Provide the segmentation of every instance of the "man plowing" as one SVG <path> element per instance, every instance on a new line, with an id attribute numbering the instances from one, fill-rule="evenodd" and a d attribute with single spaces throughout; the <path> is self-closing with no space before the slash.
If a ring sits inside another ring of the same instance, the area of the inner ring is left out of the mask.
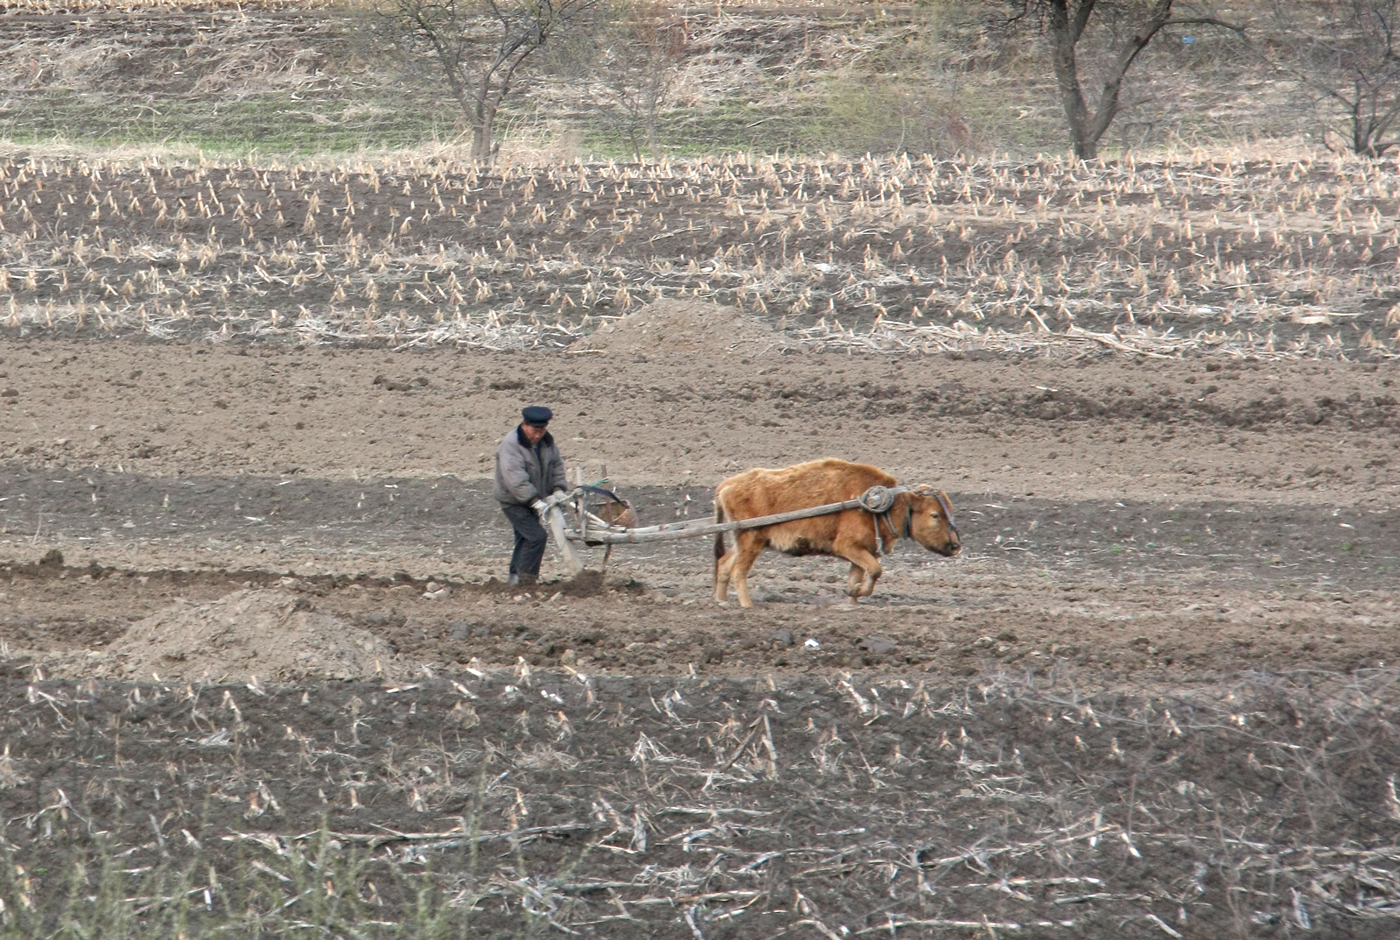
<path id="1" fill-rule="evenodd" d="M 556 492 L 568 489 L 564 465 L 560 452 L 547 428 L 553 412 L 547 407 L 530 406 L 522 409 L 522 423 L 510 432 L 501 443 L 496 456 L 494 494 L 515 532 L 515 542 L 509 570 L 509 585 L 528 585 L 536 583 L 548 536 L 533 505 Z"/>

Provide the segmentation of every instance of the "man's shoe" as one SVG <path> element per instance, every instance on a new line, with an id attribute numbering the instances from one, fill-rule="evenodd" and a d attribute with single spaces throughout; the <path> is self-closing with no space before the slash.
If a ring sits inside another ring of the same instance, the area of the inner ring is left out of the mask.
<path id="1" fill-rule="evenodd" d="M 510 573 L 507 583 L 511 586 L 517 586 L 520 582 L 520 576 L 515 573 Z"/>

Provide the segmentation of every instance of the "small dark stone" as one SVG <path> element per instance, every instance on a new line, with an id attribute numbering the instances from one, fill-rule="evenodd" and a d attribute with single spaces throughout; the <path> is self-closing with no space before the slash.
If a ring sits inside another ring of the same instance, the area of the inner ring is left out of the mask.
<path id="1" fill-rule="evenodd" d="M 450 624 L 451 636 L 452 640 L 465 640 L 469 638 L 473 624 L 468 621 L 455 621 Z"/>
<path id="2" fill-rule="evenodd" d="M 703 662 L 707 664 L 716 664 L 722 662 L 723 658 L 723 650 L 716 646 L 712 646 L 705 649 L 703 655 Z"/>
<path id="3" fill-rule="evenodd" d="M 486 638 L 491 636 L 491 631 L 489 627 L 483 626 L 477 626 L 473 632 L 473 636 L 477 638 Z"/>
<path id="4" fill-rule="evenodd" d="M 366 622 L 372 625 L 381 626 L 387 623 L 389 619 L 387 615 L 380 613 L 373 613 L 375 614 L 370 614 L 365 617 Z"/>
<path id="5" fill-rule="evenodd" d="M 880 655 L 893 651 L 898 644 L 891 638 L 876 635 L 864 638 L 858 644 L 859 649 L 875 654 Z"/>
<path id="6" fill-rule="evenodd" d="M 771 639 L 775 645 L 782 647 L 789 647 L 793 646 L 795 641 L 792 631 L 788 630 L 780 630 L 775 632 L 771 635 Z"/>
<path id="7" fill-rule="evenodd" d="M 376 376 L 371 384 L 377 386 L 381 386 L 387 390 L 392 391 L 410 391 L 414 388 L 413 383 L 394 380 L 389 379 L 381 374 Z"/>
<path id="8" fill-rule="evenodd" d="M 55 548 L 49 551 L 40 559 L 39 564 L 46 567 L 60 568 L 64 567 L 65 561 L 62 553 L 59 549 Z"/>

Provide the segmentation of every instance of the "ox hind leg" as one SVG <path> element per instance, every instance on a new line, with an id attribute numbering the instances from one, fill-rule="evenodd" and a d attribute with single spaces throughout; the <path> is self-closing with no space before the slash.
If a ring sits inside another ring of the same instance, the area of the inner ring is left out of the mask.
<path id="1" fill-rule="evenodd" d="M 737 545 L 732 549 L 727 549 L 724 543 L 724 535 L 716 535 L 715 552 L 714 589 L 714 599 L 718 602 L 722 603 L 727 602 L 732 569 L 737 556 Z"/>
<path id="2" fill-rule="evenodd" d="M 734 548 L 730 550 L 718 564 L 716 583 L 716 599 L 722 601 L 727 600 L 728 586 L 732 580 L 740 605 L 746 609 L 753 606 L 747 583 L 748 572 L 768 542 L 762 535 L 752 531 L 742 531 L 736 533 Z"/>
<path id="3" fill-rule="evenodd" d="M 727 549 L 725 534 L 720 532 L 715 535 L 714 550 L 714 584 L 713 597 L 717 603 L 727 603 L 732 568 L 737 555 L 737 543 L 734 550 Z M 715 523 L 722 523 L 726 521 L 726 513 L 717 495 L 715 503 Z"/>
<path id="4" fill-rule="evenodd" d="M 735 585 L 742 606 L 752 606 L 744 601 L 747 596 L 747 586 L 743 579 L 753 561 L 752 557 L 748 558 L 736 576 L 736 567 L 741 559 L 745 533 L 739 533 L 732 548 L 726 549 L 722 541 L 723 536 L 717 536 L 715 548 L 714 599 L 721 604 L 727 602 L 731 581 Z"/>
<path id="5" fill-rule="evenodd" d="M 877 581 L 883 573 L 882 565 L 874 555 L 860 545 L 849 545 L 838 548 L 837 554 L 851 562 L 846 592 L 852 604 L 857 603 L 859 598 L 873 593 Z"/>

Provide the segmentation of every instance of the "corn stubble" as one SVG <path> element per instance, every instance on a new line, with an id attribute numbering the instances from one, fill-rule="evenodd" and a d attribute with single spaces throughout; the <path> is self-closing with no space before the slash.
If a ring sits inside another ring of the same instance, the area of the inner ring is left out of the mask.
<path id="1" fill-rule="evenodd" d="M 515 670 L 466 670 L 460 680 L 427 678 L 396 686 L 338 683 L 307 687 L 65 683 L 16 677 L 4 688 L 6 729 L 18 744 L 0 758 L 0 787 L 30 808 L 8 820 L 0 847 L 0 935 L 86 937 L 339 935 L 349 937 L 595 935 L 612 937 L 821 935 L 826 936 L 1119 936 L 1128 922 L 1143 936 L 1257 936 L 1261 927 L 1339 937 L 1381 936 L 1400 913 L 1395 749 L 1390 746 L 1392 669 L 1345 676 L 1255 677 L 1171 693 L 1147 690 L 1094 692 L 989 672 L 960 687 L 836 676 L 783 681 L 596 678 L 535 671 L 522 662 Z"/>
<path id="2" fill-rule="evenodd" d="M 1157 355 L 1199 353 L 1280 358 L 1396 355 L 1400 323 L 1400 236 L 1390 221 L 1400 209 L 1395 164 L 1310 156 L 1280 163 L 1200 153 L 1168 162 L 1085 163 L 1048 157 L 1035 162 L 872 158 L 851 161 L 735 158 L 643 164 L 568 164 L 488 170 L 426 159 L 326 168 L 33 159 L 0 163 L 0 324 L 9 331 L 220 340 L 274 338 L 306 342 L 479 345 L 494 348 L 566 346 L 605 319 L 662 298 L 701 297 L 737 307 L 780 328 L 792 347 L 886 351 L 1106 352 Z"/>

